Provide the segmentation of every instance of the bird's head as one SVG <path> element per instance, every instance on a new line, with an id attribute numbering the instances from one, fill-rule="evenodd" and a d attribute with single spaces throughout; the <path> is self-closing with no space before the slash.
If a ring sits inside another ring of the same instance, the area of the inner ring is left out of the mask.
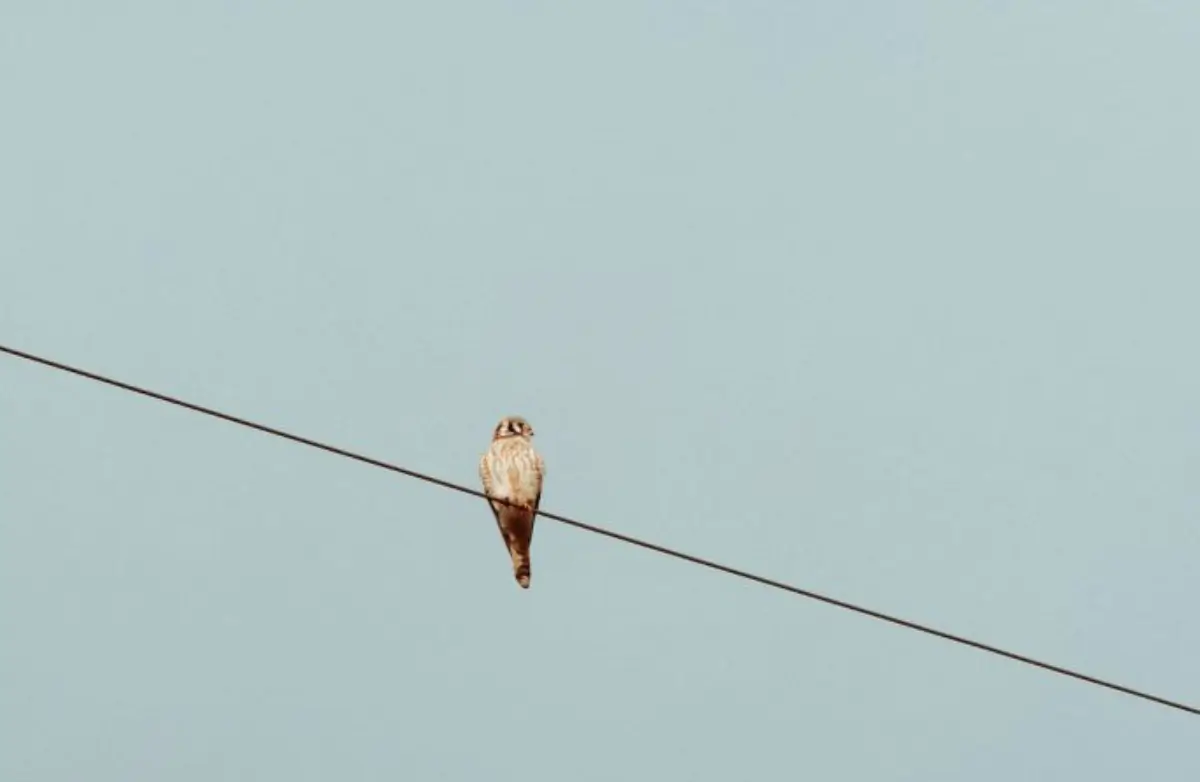
<path id="1" fill-rule="evenodd" d="M 531 425 L 523 418 L 519 416 L 507 416 L 502 418 L 495 428 L 494 432 L 493 439 L 499 439 L 507 437 L 521 437 L 530 438 L 534 435 L 534 431 Z"/>

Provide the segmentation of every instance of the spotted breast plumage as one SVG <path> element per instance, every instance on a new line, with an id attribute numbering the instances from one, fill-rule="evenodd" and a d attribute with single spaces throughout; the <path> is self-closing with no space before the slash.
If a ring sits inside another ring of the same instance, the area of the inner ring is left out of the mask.
<path id="1" fill-rule="evenodd" d="M 535 520 L 541 497 L 545 470 L 543 461 L 532 445 L 533 429 L 526 420 L 518 416 L 505 416 L 495 427 L 491 444 L 481 459 L 479 469 L 485 493 L 490 497 L 509 502 L 488 501 L 511 559 L 515 579 L 522 588 L 528 588 L 531 576 L 530 548 Z"/>

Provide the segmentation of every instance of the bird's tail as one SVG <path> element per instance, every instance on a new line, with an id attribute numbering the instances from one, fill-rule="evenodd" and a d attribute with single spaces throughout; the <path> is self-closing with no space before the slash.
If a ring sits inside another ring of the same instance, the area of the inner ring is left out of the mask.
<path id="1" fill-rule="evenodd" d="M 510 550 L 512 561 L 514 576 L 519 585 L 523 588 L 528 589 L 530 584 L 531 574 L 531 568 L 528 545 L 524 545 L 519 541 L 513 541 Z"/>

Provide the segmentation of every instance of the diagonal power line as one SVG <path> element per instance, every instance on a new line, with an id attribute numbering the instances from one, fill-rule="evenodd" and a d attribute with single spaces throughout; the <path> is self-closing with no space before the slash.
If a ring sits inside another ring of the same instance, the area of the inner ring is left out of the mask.
<path id="1" fill-rule="evenodd" d="M 577 528 L 783 591 L 824 603 L 1065 676 L 1195 715 L 1200 715 L 1200 708 L 1151 694 L 928 626 L 851 603 L 733 567 L 539 509 L 538 515 Z M 502 498 L 489 498 L 485 493 L 429 475 L 209 408 L 6 346 L 0 344 L 0 352 L 226 421 L 469 495 L 504 502 Z"/>

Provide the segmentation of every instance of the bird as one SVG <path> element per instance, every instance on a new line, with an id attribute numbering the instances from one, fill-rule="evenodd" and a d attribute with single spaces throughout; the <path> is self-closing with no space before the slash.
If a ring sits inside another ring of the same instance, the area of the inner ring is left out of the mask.
<path id="1" fill-rule="evenodd" d="M 511 558 L 514 577 L 521 588 L 529 589 L 531 575 L 530 550 L 534 524 L 541 499 L 545 469 L 543 460 L 531 444 L 534 431 L 529 422 L 520 416 L 510 415 L 502 418 L 494 428 L 491 444 L 480 460 L 479 471 L 485 494 Z"/>

